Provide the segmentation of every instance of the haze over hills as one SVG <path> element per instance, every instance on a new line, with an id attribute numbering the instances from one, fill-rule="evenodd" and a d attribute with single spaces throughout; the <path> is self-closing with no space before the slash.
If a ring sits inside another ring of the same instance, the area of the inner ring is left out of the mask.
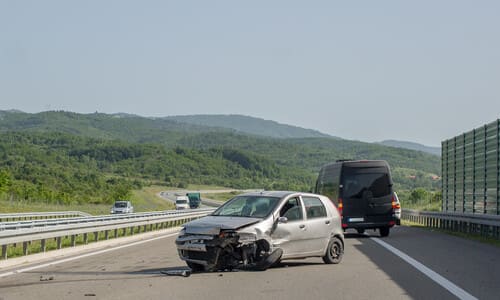
<path id="1" fill-rule="evenodd" d="M 383 159 L 390 163 L 396 188 L 409 190 L 418 187 L 436 189 L 440 183 L 434 178 L 441 173 L 439 157 L 419 151 L 390 147 L 384 145 L 347 140 L 326 136 L 315 131 L 244 116 L 231 116 L 230 121 L 245 120 L 252 125 L 245 127 L 245 122 L 238 123 L 239 129 L 229 128 L 227 115 L 220 122 L 210 116 L 211 125 L 224 125 L 228 127 L 198 125 L 171 118 L 148 118 L 126 114 L 82 114 L 60 111 L 44 112 L 33 114 L 16 111 L 0 111 L 0 148 L 4 154 L 0 158 L 0 172 L 7 170 L 19 197 L 65 197 L 70 201 L 98 201 L 103 198 L 112 199 L 117 186 L 122 190 L 140 185 L 136 180 L 144 180 L 176 185 L 191 183 L 213 184 L 241 188 L 252 188 L 309 190 L 313 185 L 319 169 L 322 165 L 340 159 Z M 91 199 L 81 198 L 82 193 L 92 195 Z M 118 176 L 120 181 L 109 179 Z M 97 191 L 102 188 L 103 195 Z"/>
<path id="2" fill-rule="evenodd" d="M 165 119 L 179 121 L 179 122 L 205 126 L 225 128 L 234 130 L 238 133 L 242 133 L 277 138 L 294 138 L 317 137 L 333 137 L 311 129 L 305 129 L 300 127 L 278 123 L 274 121 L 242 115 L 236 115 L 195 115 L 175 116 L 165 117 Z"/>
<path id="3" fill-rule="evenodd" d="M 439 147 L 433 147 L 424 145 L 417 143 L 405 141 L 389 140 L 384 140 L 384 141 L 377 143 L 384 145 L 399 148 L 407 149 L 426 152 L 434 155 L 441 156 L 441 148 Z"/>

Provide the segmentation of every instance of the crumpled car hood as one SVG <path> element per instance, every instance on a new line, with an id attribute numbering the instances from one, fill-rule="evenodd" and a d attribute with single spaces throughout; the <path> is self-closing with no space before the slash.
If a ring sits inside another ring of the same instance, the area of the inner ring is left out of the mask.
<path id="1" fill-rule="evenodd" d="M 216 216 L 207 216 L 200 219 L 192 221 L 184 225 L 185 232 L 189 234 L 205 234 L 216 235 L 220 233 L 220 230 L 234 230 L 260 222 L 262 219 L 258 218 L 238 217 Z"/>

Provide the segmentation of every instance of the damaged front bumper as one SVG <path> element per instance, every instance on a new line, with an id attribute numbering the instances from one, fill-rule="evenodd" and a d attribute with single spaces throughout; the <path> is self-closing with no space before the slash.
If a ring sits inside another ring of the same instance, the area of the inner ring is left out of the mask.
<path id="1" fill-rule="evenodd" d="M 281 258 L 281 249 L 278 251 L 271 251 L 271 244 L 265 239 L 257 239 L 257 236 L 253 234 L 232 232 L 219 231 L 218 235 L 192 234 L 186 234 L 182 232 L 180 236 L 175 240 L 180 258 L 185 261 L 192 269 L 210 271 L 214 271 L 230 269 L 266 269 Z"/>

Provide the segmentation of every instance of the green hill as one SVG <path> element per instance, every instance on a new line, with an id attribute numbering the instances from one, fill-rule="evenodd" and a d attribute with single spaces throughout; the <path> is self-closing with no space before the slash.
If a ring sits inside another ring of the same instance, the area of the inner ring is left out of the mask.
<path id="1" fill-rule="evenodd" d="M 163 118 L 167 120 L 173 120 L 184 123 L 205 126 L 229 129 L 233 130 L 237 133 L 277 138 L 294 138 L 317 137 L 332 137 L 315 130 L 305 129 L 300 127 L 283 124 L 278 123 L 274 121 L 242 115 L 188 115 L 186 116 L 175 116 Z"/>
<path id="2" fill-rule="evenodd" d="M 380 144 L 388 146 L 400 148 L 413 150 L 420 151 L 428 153 L 439 156 L 441 156 L 441 148 L 439 147 L 432 147 L 424 145 L 417 143 L 405 141 L 390 140 L 386 140 L 379 143 Z"/>
<path id="3" fill-rule="evenodd" d="M 292 189 L 309 190 L 313 185 L 319 169 L 323 164 L 340 159 L 384 159 L 390 163 L 397 190 L 417 188 L 438 189 L 440 182 L 432 178 L 440 174 L 440 159 L 436 156 L 417 151 L 328 137 L 275 138 L 237 132 L 231 129 L 183 123 L 178 120 L 146 118 L 132 115 L 84 114 L 65 112 L 47 112 L 32 114 L 15 111 L 0 111 L 0 173 L 0 193 L 6 195 L 5 177 L 9 180 L 8 190 L 22 199 L 52 199 L 56 201 L 99 202 L 108 201 L 139 186 L 153 182 L 178 186 L 193 183 L 211 184 L 240 188 Z"/>

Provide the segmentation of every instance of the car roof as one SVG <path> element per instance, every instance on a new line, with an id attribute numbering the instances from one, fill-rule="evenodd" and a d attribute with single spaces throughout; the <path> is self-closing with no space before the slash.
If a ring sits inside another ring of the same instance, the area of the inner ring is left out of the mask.
<path id="1" fill-rule="evenodd" d="M 236 196 L 261 196 L 274 197 L 283 198 L 292 195 L 296 194 L 297 195 L 309 195 L 320 196 L 320 195 L 309 193 L 293 191 L 262 191 L 260 192 L 250 192 L 238 195 Z"/>

